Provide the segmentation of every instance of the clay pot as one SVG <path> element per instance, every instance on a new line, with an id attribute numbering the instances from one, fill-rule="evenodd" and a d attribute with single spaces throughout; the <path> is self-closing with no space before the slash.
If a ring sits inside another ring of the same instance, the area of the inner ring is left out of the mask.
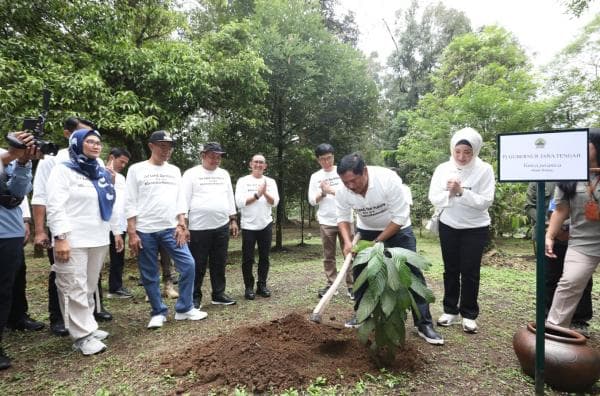
<path id="1" fill-rule="evenodd" d="M 558 390 L 570 392 L 581 392 L 591 388 L 600 377 L 600 352 L 586 344 L 586 338 L 577 332 L 561 327 L 546 323 L 545 328 L 545 351 L 544 382 Z M 513 337 L 513 347 L 522 368 L 525 373 L 535 379 L 535 364 L 536 324 L 531 322 L 526 326 L 518 330 Z"/>

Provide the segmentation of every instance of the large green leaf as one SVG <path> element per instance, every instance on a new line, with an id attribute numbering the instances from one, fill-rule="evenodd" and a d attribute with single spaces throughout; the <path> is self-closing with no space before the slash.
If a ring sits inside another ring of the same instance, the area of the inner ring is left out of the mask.
<path id="1" fill-rule="evenodd" d="M 390 248 L 386 249 L 391 253 L 393 260 L 398 261 L 404 259 L 411 265 L 420 269 L 425 270 L 429 269 L 431 265 L 429 261 L 415 252 L 407 249 L 401 248 L 395 247 L 397 248 Z"/>
<path id="2" fill-rule="evenodd" d="M 353 266 L 355 266 L 363 264 L 368 262 L 373 256 L 376 252 L 377 251 L 371 247 L 373 246 L 362 249 L 357 253 L 353 259 Z M 358 241 L 361 242 L 369 242 L 367 241 Z"/>
<path id="3" fill-rule="evenodd" d="M 422 281 L 413 274 L 412 277 L 411 289 L 416 293 L 422 297 L 429 303 L 433 303 L 435 300 L 433 293 Z"/>
<path id="4" fill-rule="evenodd" d="M 357 316 L 357 321 L 361 322 L 365 321 L 371 314 L 375 308 L 379 300 L 378 296 L 374 296 L 370 288 L 364 293 L 360 302 L 359 307 L 356 314 Z"/>
<path id="5" fill-rule="evenodd" d="M 411 304 L 411 297 L 410 293 L 408 289 L 402 288 L 397 293 L 397 309 L 404 311 L 410 308 Z"/>
<path id="6" fill-rule="evenodd" d="M 399 281 L 402 287 L 407 289 L 411 286 L 412 280 L 412 273 L 410 269 L 406 264 L 401 262 L 397 262 L 396 267 L 398 271 Z"/>
<path id="7" fill-rule="evenodd" d="M 401 287 L 398 270 L 392 259 L 384 257 L 384 261 L 387 269 L 387 284 L 392 291 L 396 291 Z"/>
<path id="8" fill-rule="evenodd" d="M 370 335 L 375 328 L 376 324 L 376 322 L 374 318 L 368 318 L 365 322 L 364 321 L 358 329 L 358 337 L 360 342 L 364 344 L 368 341 Z"/>
<path id="9" fill-rule="evenodd" d="M 384 325 L 384 331 L 388 340 L 396 346 L 400 345 L 404 341 L 396 326 L 391 321 L 387 321 Z"/>
<path id="10" fill-rule="evenodd" d="M 380 297 L 386 288 L 387 278 L 387 271 L 385 265 L 382 265 L 378 271 L 373 278 L 370 278 L 369 285 L 369 289 L 372 289 L 373 294 L 378 297 Z"/>
<path id="11" fill-rule="evenodd" d="M 358 290 L 365 282 L 368 278 L 368 270 L 367 272 L 365 267 L 359 275 L 354 281 L 353 286 L 354 290 Z M 366 265 L 364 265 L 365 266 L 366 268 Z"/>
<path id="12" fill-rule="evenodd" d="M 373 279 L 376 275 L 379 271 L 380 272 L 384 264 L 382 257 L 382 255 L 376 254 L 369 262 L 367 266 L 368 275 L 369 279 Z"/>
<path id="13" fill-rule="evenodd" d="M 382 294 L 380 299 L 381 303 L 381 308 L 386 317 L 389 317 L 393 311 L 396 305 L 396 295 L 392 290 L 388 289 L 386 289 Z"/>

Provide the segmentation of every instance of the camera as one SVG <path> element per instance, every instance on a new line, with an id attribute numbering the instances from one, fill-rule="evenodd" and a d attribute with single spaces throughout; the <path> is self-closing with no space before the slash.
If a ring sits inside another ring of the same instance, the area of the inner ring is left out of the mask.
<path id="1" fill-rule="evenodd" d="M 58 145 L 52 142 L 48 141 L 42 139 L 44 134 L 44 128 L 48 111 L 51 94 L 50 90 L 44 89 L 43 94 L 43 108 L 41 114 L 36 118 L 25 118 L 23 122 L 22 130 L 31 133 L 34 138 L 34 144 L 44 155 L 56 155 L 59 149 Z M 6 136 L 6 139 L 11 146 L 16 148 L 23 149 L 27 147 L 11 133 Z"/>

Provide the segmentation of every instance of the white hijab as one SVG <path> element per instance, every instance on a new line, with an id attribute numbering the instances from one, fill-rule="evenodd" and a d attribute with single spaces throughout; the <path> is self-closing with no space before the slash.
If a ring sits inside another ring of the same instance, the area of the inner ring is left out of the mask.
<path id="1" fill-rule="evenodd" d="M 469 127 L 466 127 L 455 132 L 451 139 L 450 144 L 450 152 L 451 150 L 450 162 L 454 164 L 458 169 L 463 170 L 469 169 L 473 167 L 477 162 L 482 161 L 477 157 L 483 144 L 482 136 L 474 129 Z M 473 152 L 473 158 L 468 164 L 464 165 L 460 165 L 456 163 L 452 154 L 457 143 L 462 140 L 466 140 L 471 145 Z"/>

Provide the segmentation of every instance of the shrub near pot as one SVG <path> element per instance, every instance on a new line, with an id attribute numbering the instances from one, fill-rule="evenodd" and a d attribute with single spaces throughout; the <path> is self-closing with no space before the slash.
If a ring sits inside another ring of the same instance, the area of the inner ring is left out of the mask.
<path id="1" fill-rule="evenodd" d="M 555 389 L 570 392 L 581 392 L 590 389 L 600 377 L 600 352 L 590 346 L 586 345 L 586 338 L 577 332 L 561 327 L 546 323 L 545 328 L 545 354 L 544 381 Z M 535 323 L 531 322 L 526 326 L 518 330 L 513 337 L 513 347 L 522 368 L 525 373 L 533 378 L 535 377 L 535 363 L 536 327 Z"/>

